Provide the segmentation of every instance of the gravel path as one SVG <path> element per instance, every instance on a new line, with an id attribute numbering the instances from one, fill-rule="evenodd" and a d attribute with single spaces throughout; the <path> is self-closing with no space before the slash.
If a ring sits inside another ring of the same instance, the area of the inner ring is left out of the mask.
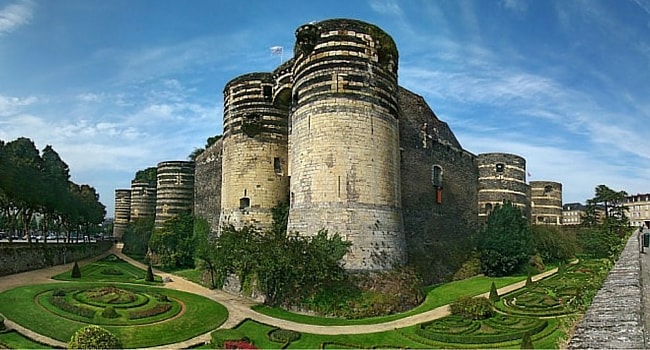
<path id="1" fill-rule="evenodd" d="M 220 290 L 212 290 L 174 275 L 154 269 L 154 273 L 164 278 L 169 278 L 170 282 L 165 283 L 164 287 L 205 296 L 223 305 L 228 309 L 228 320 L 218 328 L 231 328 L 248 318 L 273 326 L 308 333 L 327 335 L 371 333 L 392 330 L 414 325 L 446 316 L 450 314 L 448 304 L 419 314 L 380 324 L 366 325 L 334 326 L 324 326 L 304 324 L 275 318 L 253 311 L 250 307 L 257 304 L 248 299 L 227 293 Z M 74 264 L 66 264 L 38 270 L 0 277 L 0 292 L 6 290 L 25 285 L 44 283 L 63 282 L 50 279 L 50 277 L 71 269 Z M 65 346 L 62 342 L 43 336 L 7 320 L 6 325 L 38 342 L 58 347 Z M 131 264 L 146 270 L 147 266 L 121 253 L 121 245 L 118 245 L 100 256 L 79 262 L 80 266 L 90 263 L 110 254 L 114 254 Z M 168 349 L 173 348 L 180 349 L 201 344 L 210 340 L 210 334 L 207 333 L 183 342 L 152 348 L 156 349 Z M 500 295 L 525 286 L 525 280 L 502 288 L 498 289 Z M 537 280 L 556 273 L 557 268 L 532 277 Z M 481 295 L 487 297 L 489 292 Z"/>

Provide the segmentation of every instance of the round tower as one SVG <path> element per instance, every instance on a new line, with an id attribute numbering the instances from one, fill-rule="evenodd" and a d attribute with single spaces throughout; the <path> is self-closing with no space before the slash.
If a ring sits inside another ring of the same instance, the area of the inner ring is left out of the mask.
<path id="1" fill-rule="evenodd" d="M 158 163 L 156 176 L 157 180 L 156 210 L 155 215 L 155 228 L 161 228 L 166 220 L 174 216 L 184 213 L 192 213 L 193 208 L 194 188 L 194 177 L 195 163 L 191 161 L 167 161 Z"/>
<path id="2" fill-rule="evenodd" d="M 301 26 L 296 31 L 296 42 L 294 50 L 293 85 L 290 143 L 291 207 L 289 217 L 289 230 L 305 235 L 313 235 L 323 228 L 331 234 L 337 233 L 353 244 L 345 259 L 345 268 L 352 270 L 383 270 L 405 262 L 405 242 L 401 212 L 399 134 L 397 114 L 397 72 L 398 54 L 395 43 L 389 35 L 374 25 L 355 20 L 335 19 Z"/>
<path id="3" fill-rule="evenodd" d="M 493 209 L 497 206 L 507 202 L 511 203 L 522 210 L 522 212 L 526 217 L 530 217 L 530 188 L 526 181 L 526 162 L 524 158 L 518 155 L 503 153 L 485 153 L 477 156 L 479 174 L 478 207 L 479 217 L 486 218 Z"/>
<path id="4" fill-rule="evenodd" d="M 156 188 L 154 184 L 144 181 L 132 181 L 131 186 L 131 208 L 129 222 L 132 222 L 136 219 L 151 217 L 152 219 L 155 215 L 156 201 Z"/>
<path id="5" fill-rule="evenodd" d="M 236 78 L 227 83 L 224 89 L 224 128 L 222 150 L 222 182 L 220 227 L 229 223 L 238 229 L 245 225 L 253 225 L 263 229 L 272 228 L 272 215 L 271 210 L 279 204 L 288 202 L 288 176 L 287 172 L 288 162 L 287 148 L 288 118 L 288 106 L 274 105 L 274 89 L 276 82 L 271 73 L 251 73 Z"/>
<path id="6" fill-rule="evenodd" d="M 126 230 L 127 226 L 129 222 L 131 206 L 131 189 L 115 189 L 115 209 L 113 231 L 113 238 L 120 240 Z"/>
<path id="7" fill-rule="evenodd" d="M 531 195 L 531 222 L 534 224 L 542 224 L 561 225 L 563 212 L 562 201 L 562 184 L 557 182 L 547 181 L 530 181 Z"/>

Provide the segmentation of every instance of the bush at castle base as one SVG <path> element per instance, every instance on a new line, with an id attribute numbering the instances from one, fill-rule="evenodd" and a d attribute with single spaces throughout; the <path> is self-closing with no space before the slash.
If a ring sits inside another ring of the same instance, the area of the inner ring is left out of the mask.
<path id="1" fill-rule="evenodd" d="M 120 340 L 114 335 L 105 329 L 94 325 L 90 325 L 78 330 L 72 337 L 68 345 L 68 349 L 118 349 L 122 347 Z"/>

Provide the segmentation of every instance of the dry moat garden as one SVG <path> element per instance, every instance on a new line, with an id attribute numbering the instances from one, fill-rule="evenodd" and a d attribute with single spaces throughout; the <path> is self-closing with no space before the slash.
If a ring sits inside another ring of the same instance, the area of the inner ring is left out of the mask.
<path id="1" fill-rule="evenodd" d="M 611 262 L 606 259 L 581 260 L 574 264 L 559 267 L 557 273 L 535 282 L 525 276 L 491 278 L 480 276 L 427 288 L 427 297 L 421 305 L 410 311 L 387 316 L 350 320 L 302 315 L 260 305 L 253 308 L 257 312 L 303 324 L 325 326 L 343 326 L 376 325 L 410 317 L 490 291 L 493 282 L 496 289 L 527 280 L 525 286 L 501 296 L 491 294 L 486 311 L 468 315 L 456 314 L 386 331 L 360 334 L 326 335 L 280 329 L 248 318 L 231 329 L 217 329 L 227 320 L 228 312 L 224 306 L 206 297 L 167 288 L 158 275 L 152 282 L 145 280 L 146 272 L 112 255 L 82 267 L 80 278 L 71 278 L 68 272 L 53 277 L 58 282 L 20 287 L 0 293 L 0 313 L 6 318 L 39 334 L 67 344 L 76 331 L 89 324 L 98 325 L 116 336 L 124 348 L 139 348 L 175 344 L 212 331 L 212 342 L 196 346 L 204 348 L 377 348 L 519 348 L 524 340 L 539 348 L 558 348 L 558 342 L 565 338 L 569 326 L 588 304 L 611 268 Z M 5 331 L 0 334 L 0 345 L 10 348 L 50 348 L 12 331 Z"/>

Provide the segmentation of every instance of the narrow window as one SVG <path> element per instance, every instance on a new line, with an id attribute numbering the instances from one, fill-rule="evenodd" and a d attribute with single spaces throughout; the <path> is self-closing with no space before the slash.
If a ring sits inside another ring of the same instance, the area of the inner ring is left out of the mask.
<path id="1" fill-rule="evenodd" d="M 550 194 L 553 190 L 553 187 L 550 185 L 548 185 L 544 187 L 544 194 L 546 195 Z"/>
<path id="2" fill-rule="evenodd" d="M 503 163 L 497 163 L 496 166 L 496 172 L 500 173 L 504 172 L 505 166 Z"/>
<path id="3" fill-rule="evenodd" d="M 489 215 L 491 212 L 493 208 L 493 207 L 491 203 L 487 203 L 485 206 L 485 213 Z"/>
<path id="4" fill-rule="evenodd" d="M 241 199 L 240 197 L 240 210 L 246 209 L 250 207 L 250 198 L 246 197 L 242 197 Z"/>
<path id="5" fill-rule="evenodd" d="M 263 88 L 263 93 L 264 99 L 268 101 L 272 100 L 272 86 L 268 85 L 264 85 Z"/>
<path id="6" fill-rule="evenodd" d="M 282 174 L 282 168 L 281 161 L 279 157 L 275 157 L 274 160 L 273 165 L 274 163 L 274 172 L 277 174 Z"/>
<path id="7" fill-rule="evenodd" d="M 433 165 L 432 168 L 432 180 L 433 186 L 438 188 L 443 186 L 442 185 L 442 169 L 441 167 L 437 165 Z"/>

